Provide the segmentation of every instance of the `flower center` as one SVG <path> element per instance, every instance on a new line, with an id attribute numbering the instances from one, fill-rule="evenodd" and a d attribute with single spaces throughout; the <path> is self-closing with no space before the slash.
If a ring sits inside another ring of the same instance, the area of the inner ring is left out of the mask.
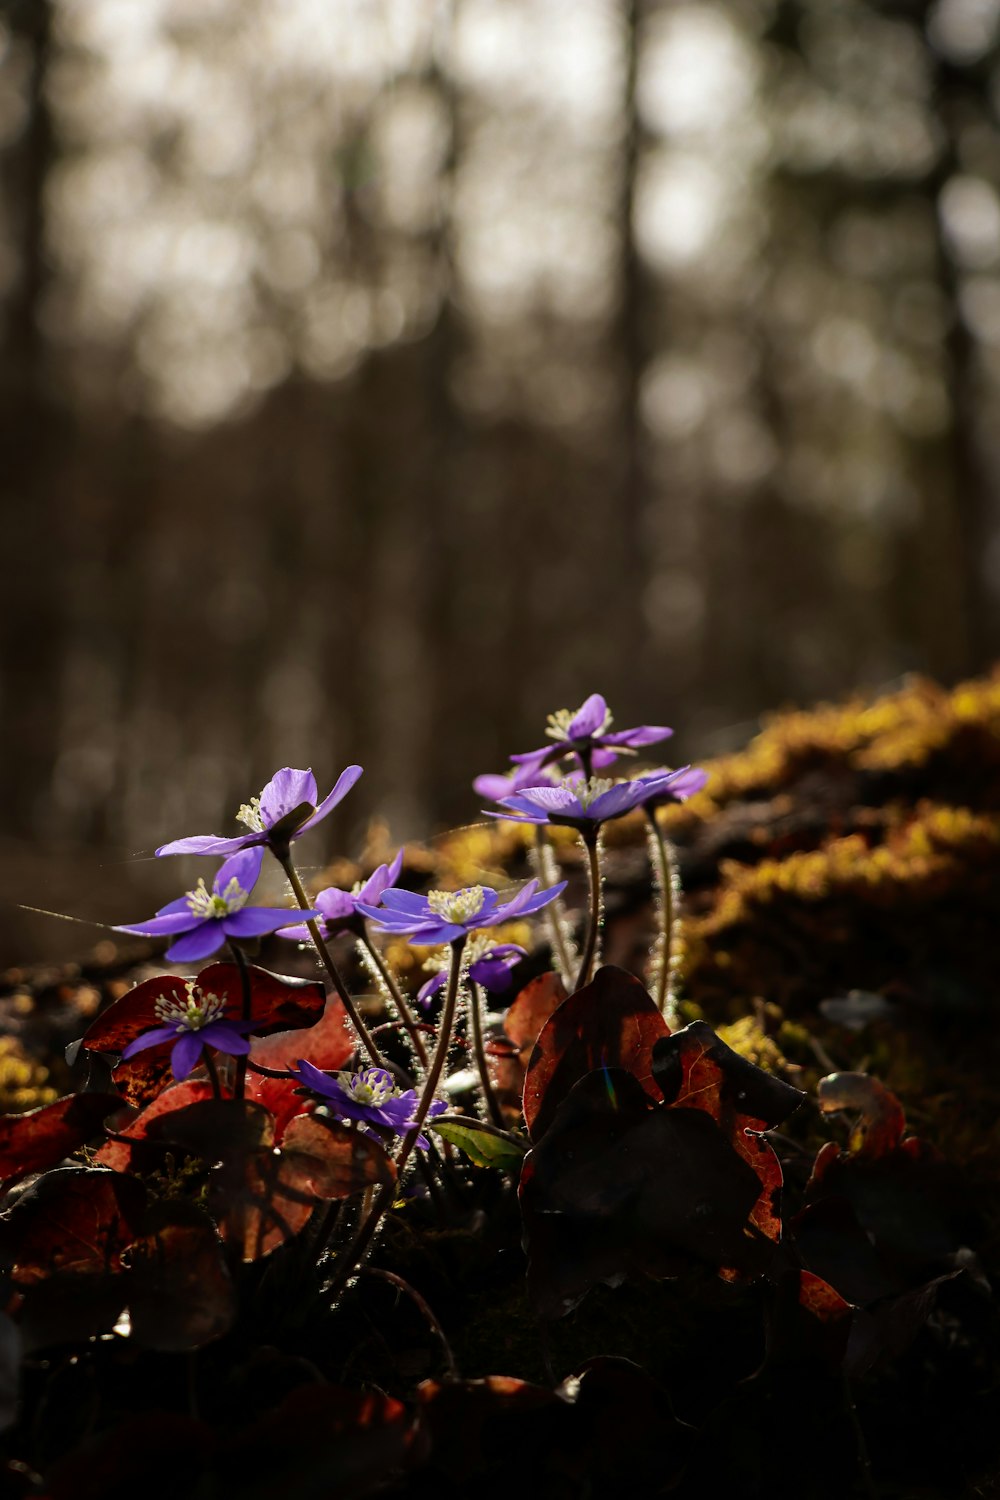
<path id="1" fill-rule="evenodd" d="M 236 815 L 236 820 L 242 823 L 253 832 L 263 832 L 266 827 L 260 809 L 260 797 L 252 797 L 249 802 L 241 805 Z"/>
<path id="2" fill-rule="evenodd" d="M 571 741 L 573 737 L 570 732 L 571 723 L 580 710 L 562 709 L 548 715 L 545 734 L 556 741 Z M 591 740 L 607 732 L 613 721 L 613 715 L 608 709 L 601 724 L 583 739 Z"/>
<path id="3" fill-rule="evenodd" d="M 354 1101 L 365 1106 L 381 1107 L 398 1093 L 389 1074 L 383 1070 L 373 1068 L 359 1071 L 353 1074 L 340 1073 L 339 1079 L 345 1090 Z"/>
<path id="4" fill-rule="evenodd" d="M 161 1022 L 176 1026 L 178 1030 L 195 1031 L 202 1029 L 220 1016 L 225 1006 L 224 998 L 214 995 L 204 995 L 193 982 L 186 982 L 187 999 L 180 1001 L 162 998 L 156 1002 L 155 1009 L 156 1016 Z"/>
<path id="5" fill-rule="evenodd" d="M 201 919 L 221 919 L 243 908 L 249 897 L 249 893 L 239 883 L 235 876 L 230 879 L 223 893 L 219 894 L 209 891 L 205 884 L 204 878 L 200 878 L 196 888 L 186 893 L 187 904 L 193 915 Z"/>
<path id="6" fill-rule="evenodd" d="M 614 784 L 613 779 L 592 777 L 585 782 L 581 779 L 577 781 L 568 783 L 570 789 L 580 802 L 583 809 L 587 810 L 596 799 L 610 790 Z"/>
<path id="7" fill-rule="evenodd" d="M 428 894 L 427 899 L 428 905 L 433 912 L 447 922 L 459 924 L 466 923 L 482 910 L 485 898 L 485 889 L 478 885 L 454 892 L 432 890 Z"/>

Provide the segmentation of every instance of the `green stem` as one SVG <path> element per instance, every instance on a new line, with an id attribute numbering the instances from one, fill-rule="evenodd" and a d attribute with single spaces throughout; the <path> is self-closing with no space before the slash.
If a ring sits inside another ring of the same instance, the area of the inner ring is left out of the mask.
<path id="1" fill-rule="evenodd" d="M 557 898 L 549 903 L 545 910 L 553 955 L 557 969 L 565 983 L 569 983 L 574 969 L 573 956 L 570 950 L 564 923 L 564 909 L 561 897 Z M 536 862 L 541 888 L 548 888 L 556 882 L 551 878 L 551 867 L 554 856 L 544 825 L 537 825 L 535 833 L 536 845 Z"/>
<path id="2" fill-rule="evenodd" d="M 315 920 L 309 919 L 306 924 L 313 942 L 342 1004 L 374 1066 L 384 1067 L 382 1057 L 365 1024 L 334 962 L 328 947 Z M 298 903 L 303 912 L 310 909 L 310 904 L 291 857 L 290 851 L 275 849 L 273 851 L 281 864 Z"/>
<path id="3" fill-rule="evenodd" d="M 360 940 L 370 957 L 381 980 L 389 994 L 414 1047 L 422 1067 L 426 1069 L 429 1065 L 429 1055 L 415 1019 L 396 979 L 383 956 L 372 941 L 365 926 L 360 935 Z"/>
<path id="4" fill-rule="evenodd" d="M 589 827 L 578 830 L 587 854 L 590 899 L 589 912 L 589 921 L 586 944 L 574 987 L 574 993 L 591 980 L 596 950 L 601 913 L 601 875 L 598 848 L 598 829 Z"/>
<path id="5" fill-rule="evenodd" d="M 677 874 L 675 860 L 652 807 L 646 807 L 645 812 L 650 838 L 651 850 L 656 862 L 660 899 L 659 928 L 655 950 L 657 957 L 656 988 L 656 1005 L 673 1028 L 677 1020 L 673 989 L 673 937 L 675 918 L 675 903 L 677 891 Z"/>
<path id="6" fill-rule="evenodd" d="M 488 1061 L 485 1051 L 482 1021 L 482 1001 L 479 985 L 470 979 L 468 987 L 469 993 L 468 1009 L 470 1025 L 483 1095 L 488 1114 L 494 1125 L 503 1127 L 503 1115 L 493 1087 L 489 1072 Z"/>
<path id="7" fill-rule="evenodd" d="M 439 1023 L 437 1044 L 431 1065 L 425 1079 L 413 1124 L 403 1139 L 396 1158 L 396 1176 L 393 1181 L 382 1185 L 368 1213 L 362 1215 L 358 1228 L 350 1245 L 345 1249 L 340 1266 L 329 1288 L 330 1299 L 335 1299 L 344 1288 L 363 1258 L 385 1213 L 394 1201 L 399 1180 L 427 1117 L 448 1056 L 455 1016 L 464 949 L 467 939 L 465 933 L 451 944 L 451 962 L 446 996 Z"/>
<path id="8" fill-rule="evenodd" d="M 249 1021 L 252 1017 L 252 991 L 251 978 L 246 958 L 237 943 L 230 941 L 228 945 L 239 969 L 242 993 L 242 1020 Z M 233 1098 L 242 1099 L 245 1093 L 245 1083 L 247 1068 L 247 1054 L 237 1057 Z"/>

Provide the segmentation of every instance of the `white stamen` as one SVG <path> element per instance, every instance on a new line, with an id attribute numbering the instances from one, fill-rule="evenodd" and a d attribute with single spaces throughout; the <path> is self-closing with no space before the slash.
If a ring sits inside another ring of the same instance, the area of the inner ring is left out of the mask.
<path id="1" fill-rule="evenodd" d="M 230 879 L 221 895 L 211 892 L 207 889 L 204 878 L 200 878 L 196 888 L 186 893 L 187 904 L 193 915 L 203 919 L 221 919 L 240 910 L 246 905 L 250 893 L 241 886 L 238 880 L 235 876 Z"/>
<path id="2" fill-rule="evenodd" d="M 354 1101 L 362 1105 L 380 1108 L 391 1098 L 397 1097 L 399 1091 L 393 1084 L 390 1076 L 381 1070 L 375 1069 L 367 1069 L 352 1073 L 342 1072 L 338 1074 L 338 1081 Z"/>
<path id="3" fill-rule="evenodd" d="M 253 832 L 260 832 L 265 831 L 265 825 L 260 809 L 260 797 L 252 797 L 249 802 L 240 806 L 235 818 Z"/>
<path id="4" fill-rule="evenodd" d="M 155 1011 L 157 1018 L 164 1023 L 175 1025 L 181 1030 L 194 1031 L 202 1029 L 220 1016 L 226 1006 L 224 998 L 214 995 L 202 993 L 192 980 L 185 983 L 187 1000 L 178 1001 L 162 998 L 155 1003 Z"/>
<path id="5" fill-rule="evenodd" d="M 482 910 L 486 893 L 484 887 L 476 885 L 456 892 L 438 891 L 430 891 L 426 899 L 432 911 L 447 922 L 459 924 L 467 922 Z"/>

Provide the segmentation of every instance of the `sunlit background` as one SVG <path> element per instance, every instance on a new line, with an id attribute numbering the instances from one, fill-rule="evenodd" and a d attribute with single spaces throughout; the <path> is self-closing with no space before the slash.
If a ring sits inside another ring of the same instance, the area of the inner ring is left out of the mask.
<path id="1" fill-rule="evenodd" d="M 1000 643 L 1000 0 L 716 0 L 6 0 L 0 7 L 0 242 L 3 548 L 0 680 L 0 960 L 88 945 L 99 932 L 20 914 L 17 901 L 97 920 L 136 920 L 175 892 L 179 869 L 141 858 L 166 836 L 221 829 L 278 764 L 314 765 L 323 791 L 349 760 L 367 768 L 326 844 L 356 850 L 375 811 L 402 837 L 477 815 L 470 777 L 537 743 L 545 713 L 603 689 L 624 725 L 646 719 L 677 724 L 676 759 L 728 748 L 763 710 L 885 684 L 913 669 L 950 680 L 988 665 Z"/>

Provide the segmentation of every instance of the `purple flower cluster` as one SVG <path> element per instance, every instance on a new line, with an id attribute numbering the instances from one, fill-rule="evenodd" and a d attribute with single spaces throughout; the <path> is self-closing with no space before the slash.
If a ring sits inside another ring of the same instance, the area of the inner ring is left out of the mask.
<path id="1" fill-rule="evenodd" d="M 494 944 L 486 932 L 473 936 L 466 951 L 469 979 L 491 993 L 501 993 L 509 988 L 512 982 L 511 971 L 521 957 L 526 956 L 526 950 L 518 944 Z M 424 969 L 433 971 L 431 978 L 424 983 L 417 993 L 417 1002 L 426 1009 L 433 998 L 445 985 L 450 964 L 450 955 L 447 949 L 425 961 Z"/>
<path id="2" fill-rule="evenodd" d="M 351 891 L 332 887 L 320 891 L 313 900 L 320 914 L 316 921 L 322 935 L 326 940 L 344 931 L 358 930 L 363 920 L 363 907 L 373 907 L 390 887 L 394 887 L 402 869 L 403 853 L 402 848 L 391 863 L 379 865 L 367 881 L 357 883 Z M 301 941 L 309 940 L 309 928 L 304 922 L 279 929 L 279 936 Z"/>
<path id="3" fill-rule="evenodd" d="M 510 756 L 512 761 L 530 775 L 570 754 L 574 755 L 582 768 L 589 774 L 591 768 L 603 768 L 613 763 L 619 754 L 627 754 L 670 737 L 674 733 L 670 727 L 645 725 L 611 732 L 613 717 L 603 696 L 592 693 L 576 711 L 561 710 L 549 715 L 546 733 L 554 743 L 535 750 Z"/>
<path id="4" fill-rule="evenodd" d="M 530 881 L 509 901 L 502 904 L 496 891 L 478 885 L 457 891 L 431 891 L 425 897 L 409 891 L 389 889 L 383 892 L 381 907 L 359 905 L 358 910 L 378 924 L 380 930 L 397 935 L 408 935 L 414 944 L 434 946 L 467 937 L 471 931 L 497 926 L 540 910 L 563 891 L 566 881 L 540 892 L 536 878 Z"/>
<path id="5" fill-rule="evenodd" d="M 240 851 L 224 862 L 215 877 L 210 892 L 203 879 L 183 896 L 161 908 L 155 916 L 143 922 L 115 927 L 115 931 L 152 937 L 169 936 L 177 939 L 167 951 L 166 957 L 173 962 L 194 962 L 214 954 L 228 939 L 246 940 L 274 932 L 282 927 L 289 915 L 287 909 L 248 906 L 249 897 L 259 877 L 264 850 L 258 847 Z"/>
<path id="6" fill-rule="evenodd" d="M 157 1016 L 161 1024 L 147 1031 L 126 1046 L 122 1052 L 123 1059 L 129 1059 L 141 1052 L 172 1041 L 171 1062 L 173 1075 L 178 1082 L 188 1077 L 200 1060 L 206 1045 L 232 1056 L 246 1055 L 250 1049 L 248 1035 L 256 1023 L 251 1020 L 233 1020 L 224 1016 L 225 999 L 202 991 L 192 981 L 186 985 L 187 997 L 185 1001 L 162 999 L 156 1003 Z"/>
<path id="7" fill-rule="evenodd" d="M 333 810 L 352 788 L 362 774 L 361 766 L 351 765 L 344 770 L 330 793 L 320 802 L 318 798 L 317 784 L 312 771 L 284 768 L 278 771 L 263 789 L 259 797 L 254 797 L 237 812 L 237 820 L 245 825 L 249 832 L 238 836 L 196 835 L 176 840 L 157 848 L 156 855 L 191 854 L 227 855 L 249 847 L 294 840 L 315 826 Z"/>
<path id="8" fill-rule="evenodd" d="M 671 786 L 679 784 L 690 768 L 615 783 L 609 779 L 583 777 L 582 773 L 574 773 L 557 785 L 529 788 L 500 800 L 501 812 L 489 812 L 488 816 L 535 824 L 552 824 L 586 828 L 620 817 L 660 796 L 669 795 Z"/>
<path id="9" fill-rule="evenodd" d="M 305 1059 L 300 1059 L 291 1073 L 339 1119 L 352 1121 L 375 1131 L 403 1135 L 414 1123 L 419 1098 L 415 1089 L 399 1090 L 388 1071 L 378 1068 L 365 1068 L 352 1073 L 344 1071 L 333 1076 L 320 1070 Z M 431 1118 L 447 1109 L 445 1101 L 434 1100 L 428 1112 Z M 428 1139 L 421 1134 L 415 1144 L 422 1149 L 428 1149 Z"/>

